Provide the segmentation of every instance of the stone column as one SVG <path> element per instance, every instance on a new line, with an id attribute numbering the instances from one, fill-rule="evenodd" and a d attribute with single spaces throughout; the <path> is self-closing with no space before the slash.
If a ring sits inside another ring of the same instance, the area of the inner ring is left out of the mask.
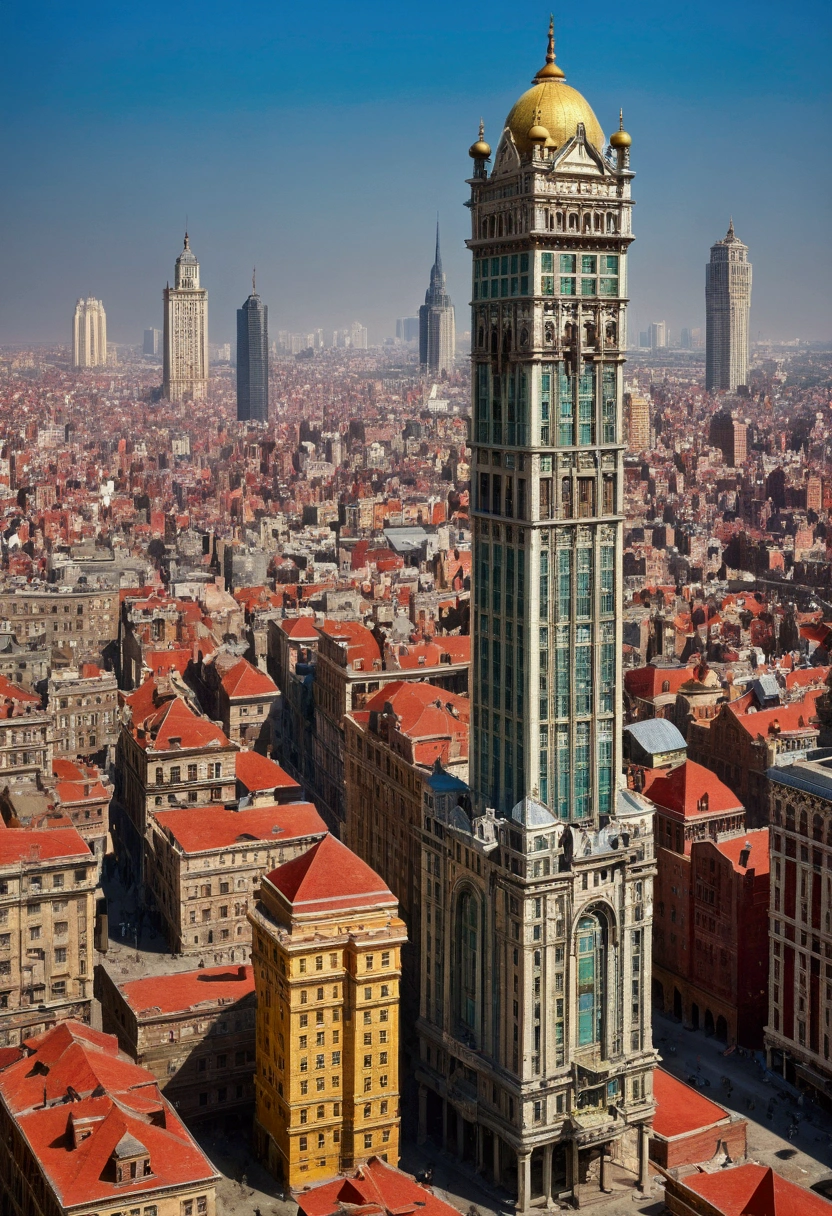
<path id="1" fill-rule="evenodd" d="M 610 1191 L 608 1175 L 608 1158 L 605 1144 L 600 1145 L 600 1161 L 599 1180 L 600 1190 L 606 1194 Z"/>
<path id="2" fill-rule="evenodd" d="M 639 1177 L 638 1186 L 644 1192 L 648 1189 L 649 1183 L 649 1131 L 647 1125 L 643 1123 L 640 1127 Z"/>
<path id="3" fill-rule="evenodd" d="M 475 1124 L 476 1132 L 476 1167 L 478 1172 L 482 1172 L 484 1167 L 484 1130 L 481 1124 Z"/>
<path id="4" fill-rule="evenodd" d="M 493 1181 L 495 1186 L 500 1186 L 502 1177 L 501 1168 L 501 1143 L 499 1135 L 495 1132 L 493 1135 Z"/>
<path id="5" fill-rule="evenodd" d="M 545 1203 L 548 1207 L 551 1201 L 552 1175 L 552 1164 L 553 1146 L 550 1144 L 543 1147 L 543 1195 Z"/>
<path id="6" fill-rule="evenodd" d="M 459 1160 L 462 1160 L 464 1147 L 464 1119 L 462 1113 L 458 1111 L 456 1113 L 456 1153 Z"/>
<path id="7" fill-rule="evenodd" d="M 516 1205 L 517 1212 L 526 1212 L 529 1207 L 531 1183 L 531 1154 L 527 1151 L 517 1153 L 517 1179 L 518 1195 Z"/>
<path id="8" fill-rule="evenodd" d="M 577 1142 L 574 1138 L 570 1143 L 570 1175 L 569 1180 L 572 1192 L 572 1199 L 574 1203 L 578 1198 L 579 1176 L 579 1158 L 580 1150 Z"/>
<path id="9" fill-rule="evenodd" d="M 425 1085 L 421 1084 L 418 1087 L 418 1121 L 417 1144 L 424 1144 L 427 1136 L 426 1124 L 427 1112 L 427 1091 Z"/>

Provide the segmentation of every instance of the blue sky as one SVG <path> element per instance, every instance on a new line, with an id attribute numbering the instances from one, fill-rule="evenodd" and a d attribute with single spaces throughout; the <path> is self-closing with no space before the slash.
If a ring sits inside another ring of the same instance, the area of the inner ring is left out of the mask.
<path id="1" fill-rule="evenodd" d="M 358 317 L 376 341 L 393 332 L 395 317 L 414 313 L 427 287 L 436 211 L 441 214 L 444 262 L 461 329 L 468 328 L 469 256 L 466 251 L 468 151 L 481 114 L 495 148 L 505 115 L 544 59 L 548 6 L 426 1 L 406 5 L 356 0 L 349 5 L 174 3 L 27 3 L 9 0 L 0 50 L 0 142 L 5 185 L 0 193 L 0 342 L 66 340 L 75 297 L 92 293 L 103 298 L 113 340 L 137 342 L 144 326 L 161 325 L 161 292 L 180 247 L 185 215 L 208 288 L 211 340 L 229 340 L 255 263 L 272 330 L 341 326 Z M 636 243 L 631 257 L 631 329 L 664 318 L 675 329 L 702 324 L 704 267 L 710 243 L 724 235 L 730 213 L 754 263 L 753 333 L 769 337 L 831 338 L 832 239 L 829 77 L 831 8 L 827 0 L 660 3 L 600 1 L 555 12 L 558 61 L 610 133 L 622 104 L 633 144 Z"/>

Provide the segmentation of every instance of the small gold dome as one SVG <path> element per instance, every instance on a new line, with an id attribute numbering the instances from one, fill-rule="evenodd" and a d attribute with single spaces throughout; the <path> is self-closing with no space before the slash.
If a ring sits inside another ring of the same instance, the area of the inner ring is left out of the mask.
<path id="1" fill-rule="evenodd" d="M 469 156 L 473 159 L 489 159 L 491 155 L 491 150 L 490 146 L 484 139 L 484 122 L 480 120 L 478 140 L 469 148 Z"/>
<path id="2" fill-rule="evenodd" d="M 561 147 L 576 134 L 578 124 L 583 123 L 588 141 L 599 150 L 605 146 L 604 134 L 590 105 L 583 96 L 565 82 L 564 73 L 555 62 L 553 24 L 550 20 L 548 45 L 545 65 L 535 76 L 531 87 L 512 107 L 505 124 L 510 130 L 521 156 L 530 154 L 535 141 L 530 132 L 537 127 L 545 128 L 547 138 L 553 141 L 549 146 Z"/>
<path id="3" fill-rule="evenodd" d="M 535 116 L 534 125 L 528 130 L 527 137 L 531 143 L 551 144 L 553 142 L 546 127 L 541 125 L 541 116 L 539 108 Z"/>
<path id="4" fill-rule="evenodd" d="M 623 109 L 620 113 L 620 127 L 618 131 L 614 132 L 610 138 L 610 144 L 614 149 L 630 147 L 632 143 L 632 138 L 623 128 Z"/>

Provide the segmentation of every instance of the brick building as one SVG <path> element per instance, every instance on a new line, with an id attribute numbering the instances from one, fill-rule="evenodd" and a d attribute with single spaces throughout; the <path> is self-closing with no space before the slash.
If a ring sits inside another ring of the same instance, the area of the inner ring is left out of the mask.
<path id="1" fill-rule="evenodd" d="M 650 1159 L 664 1170 L 674 1170 L 712 1161 L 720 1154 L 727 1154 L 734 1162 L 745 1157 L 747 1144 L 747 1122 L 658 1067 L 653 1075 L 653 1090 L 656 1103 L 650 1139 Z"/>
<path id="2" fill-rule="evenodd" d="M 71 1213 L 138 1213 L 142 1216 L 215 1216 L 218 1174 L 161 1093 L 153 1075 L 119 1055 L 116 1039 L 76 1022 L 66 1022 L 28 1041 L 16 1052 L 6 1052 L 0 1060 L 0 1206 L 5 1216 L 67 1216 Z"/>
<path id="3" fill-rule="evenodd" d="M 314 806 L 306 802 L 232 810 L 221 807 L 194 808 L 157 812 L 152 817 L 152 847 L 148 853 L 146 887 L 171 949 L 181 954 L 208 956 L 216 962 L 242 962 L 249 958 L 251 937 L 247 916 L 251 898 L 264 874 L 299 854 L 322 837 L 327 828 Z"/>
<path id="4" fill-rule="evenodd" d="M 771 806 L 771 916 L 770 957 L 771 979 L 765 1041 L 769 1063 L 792 1083 L 810 1091 L 828 1107 L 832 1090 L 832 820 L 832 755 L 827 748 L 808 753 L 806 759 L 770 772 Z"/>
<path id="5" fill-rule="evenodd" d="M 199 666 L 200 699 L 208 716 L 222 723 L 224 732 L 233 742 L 265 752 L 271 745 L 270 710 L 278 695 L 278 688 L 270 676 L 239 656 L 220 652 Z"/>
<path id="6" fill-rule="evenodd" d="M 254 1101 L 255 1032 L 254 976 L 251 966 L 205 968 L 169 975 L 158 975 L 118 982 L 104 964 L 95 968 L 95 996 L 101 1001 L 104 1030 L 117 1036 L 119 1047 L 135 1062 L 152 1073 L 165 1096 L 184 1120 L 251 1115 Z"/>
<path id="7" fill-rule="evenodd" d="M 92 990 L 93 930 L 97 869 L 93 855 L 74 827 L 64 826 L 42 829 L 0 827 L 0 1046 L 15 1045 L 66 1018 L 89 1021 Z"/>
<path id="8" fill-rule="evenodd" d="M 260 1157 L 272 1172 L 293 1188 L 338 1175 L 376 1154 L 397 1162 L 399 1149 L 399 955 L 405 934 L 395 898 L 379 876 L 330 834 L 304 854 L 264 877 L 256 906 L 249 915 L 253 931 L 252 959 L 257 983 L 257 1056 L 255 1139 Z"/>

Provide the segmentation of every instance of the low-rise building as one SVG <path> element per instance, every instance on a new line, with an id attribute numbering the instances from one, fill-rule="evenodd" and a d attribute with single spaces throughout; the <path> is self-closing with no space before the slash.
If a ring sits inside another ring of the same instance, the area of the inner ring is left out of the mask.
<path id="1" fill-rule="evenodd" d="M 709 1173 L 692 1173 L 681 1179 L 667 1178 L 665 1189 L 665 1205 L 671 1216 L 733 1216 L 752 1213 L 762 1216 L 780 1216 L 799 1211 L 802 1216 L 828 1216 L 828 1204 L 826 1200 L 803 1187 L 780 1176 L 768 1167 L 751 1162 L 731 1168 Z"/>
<path id="2" fill-rule="evenodd" d="M 678 1170 L 728 1157 L 735 1162 L 746 1156 L 747 1138 L 747 1125 L 745 1120 L 701 1094 L 663 1069 L 657 1068 L 653 1074 L 653 1091 L 656 1104 L 650 1138 L 650 1160 L 665 1170 Z"/>
<path id="3" fill-rule="evenodd" d="M 249 1115 L 254 1102 L 255 1016 L 254 974 L 251 966 L 204 968 L 169 975 L 156 975 L 118 982 L 104 964 L 95 968 L 95 995 L 101 1002 L 104 1031 L 117 1035 L 119 1046 L 133 1061 L 152 1072 L 165 1096 L 184 1120 Z"/>
<path id="4" fill-rule="evenodd" d="M 419 1212 L 421 1216 L 456 1216 L 458 1210 L 441 1198 L 429 1187 L 420 1184 L 412 1177 L 388 1162 L 385 1157 L 374 1156 L 346 1176 L 303 1189 L 295 1196 L 300 1216 L 338 1216 L 346 1210 L 357 1207 L 367 1216 L 403 1216 L 403 1212 Z"/>
<path id="5" fill-rule="evenodd" d="M 327 827 L 313 805 L 306 803 L 250 807 L 236 811 L 218 806 L 158 812 L 153 817 L 153 845 L 148 854 L 147 890 L 171 949 L 182 954 L 208 956 L 216 962 L 242 962 L 249 958 L 251 937 L 248 919 L 249 902 L 263 875 L 306 850 L 325 833 Z"/>
<path id="6" fill-rule="evenodd" d="M 397 1162 L 399 1147 L 399 1091 L 398 1076 L 400 949 L 406 935 L 395 897 L 378 876 L 335 837 L 327 835 L 310 850 L 263 877 L 256 905 L 249 914 L 253 932 L 252 956 L 257 986 L 257 1055 L 255 1140 L 261 1160 L 291 1188 L 336 1176 L 377 1154 Z"/>
<path id="7" fill-rule="evenodd" d="M 15 1053 L 5 1053 L 0 1060 L 0 1134 L 4 1148 L 0 1158 L 0 1206 L 5 1216 L 68 1216 L 78 1214 L 138 1213 L 142 1216 L 215 1216 L 217 1172 L 162 1095 L 153 1074 L 120 1056 L 116 1039 L 76 1022 L 66 1022 L 28 1041 Z"/>
<path id="8" fill-rule="evenodd" d="M 89 848 L 72 826 L 41 829 L 0 827 L 0 1046 L 15 1045 L 64 1019 L 89 1020 L 92 990 L 93 928 L 97 867 Z"/>
<path id="9" fill-rule="evenodd" d="M 237 753 L 235 761 L 236 789 L 238 802 L 241 808 L 246 805 L 271 805 L 275 803 L 295 802 L 301 800 L 301 787 L 284 769 L 272 760 L 254 751 L 242 750 Z"/>
<path id="10" fill-rule="evenodd" d="M 82 663 L 79 668 L 52 672 L 48 684 L 48 701 L 53 720 L 53 754 L 58 757 L 73 758 L 90 757 L 94 754 L 115 745 L 118 738 L 118 693 L 115 673 L 103 670 L 95 663 Z"/>
<path id="11" fill-rule="evenodd" d="M 0 677 L 0 781 L 10 777 L 51 771 L 52 755 L 52 730 L 51 715 L 43 707 L 40 697 L 21 688 Z"/>

